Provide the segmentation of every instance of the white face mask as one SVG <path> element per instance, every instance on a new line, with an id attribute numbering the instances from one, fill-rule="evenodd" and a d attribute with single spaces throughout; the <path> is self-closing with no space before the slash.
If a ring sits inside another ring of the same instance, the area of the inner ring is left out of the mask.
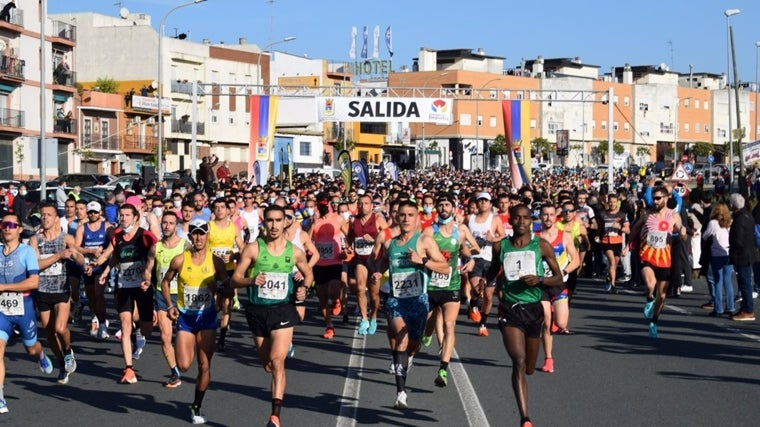
<path id="1" fill-rule="evenodd" d="M 351 213 L 348 211 L 344 212 L 341 215 L 345 221 L 348 221 L 350 219 Z"/>
<path id="2" fill-rule="evenodd" d="M 180 190 L 179 191 L 182 196 L 186 195 L 187 189 L 185 188 L 180 188 Z"/>
<path id="3" fill-rule="evenodd" d="M 173 201 L 173 203 L 174 207 L 179 208 L 181 208 L 182 201 L 180 200 L 177 200 Z"/>
<path id="4" fill-rule="evenodd" d="M 26 190 L 22 190 L 18 193 L 22 196 L 24 196 L 28 193 L 27 192 Z"/>
<path id="5" fill-rule="evenodd" d="M 18 190 L 14 188 L 9 190 L 12 195 L 15 196 L 18 194 Z"/>
<path id="6" fill-rule="evenodd" d="M 163 208 L 161 208 L 155 207 L 157 208 L 153 208 L 152 212 L 158 217 L 160 218 L 162 216 L 163 212 Z"/>

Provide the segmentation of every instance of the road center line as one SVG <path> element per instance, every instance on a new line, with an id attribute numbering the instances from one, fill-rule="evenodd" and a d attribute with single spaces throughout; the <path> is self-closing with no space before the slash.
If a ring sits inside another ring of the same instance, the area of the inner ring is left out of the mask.
<path id="1" fill-rule="evenodd" d="M 364 354 L 366 339 L 358 334 L 355 328 L 353 340 L 351 346 L 351 354 L 349 358 L 348 366 L 342 396 L 336 427 L 354 427 L 356 423 L 357 412 L 360 396 L 361 382 L 360 373 L 363 368 Z"/>
<path id="2" fill-rule="evenodd" d="M 465 412 L 469 426 L 482 426 L 486 427 L 490 426 L 478 398 L 455 349 L 452 352 L 452 359 L 449 368 Z"/>

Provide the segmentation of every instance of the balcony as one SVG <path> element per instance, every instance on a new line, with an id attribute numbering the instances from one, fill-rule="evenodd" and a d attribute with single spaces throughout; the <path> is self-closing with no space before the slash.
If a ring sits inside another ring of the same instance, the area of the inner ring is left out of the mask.
<path id="1" fill-rule="evenodd" d="M 56 41 L 61 42 L 72 45 L 76 42 L 76 26 L 65 22 L 59 21 L 52 21 L 52 26 L 51 35 Z M 65 43 L 70 41 L 71 43 Z"/>
<path id="2" fill-rule="evenodd" d="M 7 55 L 0 55 L 0 70 L 1 78 L 19 81 L 23 81 L 25 79 L 24 75 L 25 61 L 20 59 L 15 55 L 11 56 Z"/>
<path id="3" fill-rule="evenodd" d="M 192 121 L 179 119 L 181 120 L 172 119 L 171 124 L 171 131 L 177 133 L 185 133 L 189 134 L 192 133 Z M 197 122 L 197 135 L 205 135 L 205 123 L 201 122 Z"/>
<path id="4" fill-rule="evenodd" d="M 189 82 L 186 80 L 182 81 L 171 81 L 171 89 L 172 93 L 180 93 L 190 95 L 192 95 L 192 90 L 193 82 Z M 203 95 L 204 91 L 203 87 L 199 82 L 198 91 L 198 95 Z"/>
<path id="5" fill-rule="evenodd" d="M 0 127 L 25 128 L 25 112 L 20 110 L 0 108 Z"/>
<path id="6" fill-rule="evenodd" d="M 54 122 L 54 132 L 59 133 L 67 134 L 76 135 L 78 130 L 78 124 L 77 120 L 73 119 L 64 119 L 66 118 L 60 119 L 56 118 Z"/>
<path id="7" fill-rule="evenodd" d="M 53 84 L 55 84 L 70 87 L 74 87 L 76 83 L 76 72 L 70 70 L 63 66 L 61 62 L 59 65 L 54 68 L 53 75 Z"/>
<path id="8" fill-rule="evenodd" d="M 3 17 L 0 21 L 5 23 L 10 24 L 21 27 L 23 27 L 23 10 L 16 7 L 11 9 L 9 16 Z M 0 7 L 0 9 L 4 8 L 7 3 L 3 3 Z"/>
<path id="9" fill-rule="evenodd" d="M 121 149 L 125 153 L 139 153 L 148 154 L 156 151 L 158 138 L 154 136 L 136 135 L 124 135 Z"/>
<path id="10" fill-rule="evenodd" d="M 120 141 L 118 136 L 110 136 L 101 138 L 94 135 L 84 135 L 83 139 L 81 143 L 81 148 L 87 150 L 103 150 L 118 151 L 119 149 Z"/>

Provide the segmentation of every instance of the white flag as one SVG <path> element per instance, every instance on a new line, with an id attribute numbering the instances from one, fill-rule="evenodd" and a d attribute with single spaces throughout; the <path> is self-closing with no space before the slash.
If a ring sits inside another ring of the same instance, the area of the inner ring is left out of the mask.
<path id="1" fill-rule="evenodd" d="M 365 24 L 365 26 L 363 26 L 363 47 L 361 53 L 361 57 L 365 59 L 367 58 L 368 50 L 368 46 L 367 48 L 368 42 L 368 28 Z"/>
<path id="2" fill-rule="evenodd" d="M 379 25 L 374 26 L 373 39 L 374 42 L 373 47 L 373 58 L 378 59 L 379 57 L 379 43 L 380 29 Z"/>
<path id="3" fill-rule="evenodd" d="M 349 54 L 350 58 L 355 59 L 356 57 L 357 49 L 356 45 L 357 39 L 357 27 L 352 27 L 351 32 L 351 46 Z"/>
<path id="4" fill-rule="evenodd" d="M 385 33 L 385 40 L 387 48 L 391 58 L 392 58 L 393 54 L 392 41 L 392 33 L 391 26 L 388 26 L 388 27 Z"/>

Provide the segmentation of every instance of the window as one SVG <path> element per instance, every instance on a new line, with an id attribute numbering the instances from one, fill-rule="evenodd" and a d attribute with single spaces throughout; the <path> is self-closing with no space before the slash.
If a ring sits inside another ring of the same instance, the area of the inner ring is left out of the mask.
<path id="1" fill-rule="evenodd" d="M 704 131 L 705 133 L 709 133 L 710 132 L 709 130 L 709 126 L 710 125 L 706 124 L 704 126 Z"/>
<path id="2" fill-rule="evenodd" d="M 704 110 L 708 110 L 709 108 L 709 101 L 704 101 L 704 106 L 703 104 Z"/>
<path id="3" fill-rule="evenodd" d="M 377 123 L 361 122 L 360 125 L 360 132 L 363 133 L 370 134 L 387 135 L 387 123 Z"/>
<path id="4" fill-rule="evenodd" d="M 627 122 L 625 123 L 624 124 L 624 130 L 626 133 L 630 132 L 630 126 L 628 122 Z"/>
<path id="5" fill-rule="evenodd" d="M 684 123 L 684 132 L 688 132 L 690 131 L 690 127 L 689 123 Z"/>
<path id="6" fill-rule="evenodd" d="M 607 121 L 602 121 L 601 124 L 601 128 L 602 130 L 606 130 L 607 128 Z"/>
<path id="7" fill-rule="evenodd" d="M 549 135 L 550 134 L 556 134 L 556 131 L 559 130 L 560 126 L 560 123 L 558 122 L 548 122 L 547 127 Z"/>
<path id="8" fill-rule="evenodd" d="M 619 127 L 619 126 L 618 122 L 613 122 L 613 131 L 618 131 Z"/>
<path id="9" fill-rule="evenodd" d="M 695 100 L 694 101 L 694 108 L 698 109 L 700 105 L 700 101 L 697 99 Z"/>
<path id="10" fill-rule="evenodd" d="M 684 106 L 685 108 L 689 108 L 690 107 L 690 103 L 691 99 L 690 98 L 686 98 L 685 100 L 684 98 Z"/>
<path id="11" fill-rule="evenodd" d="M 720 129 L 720 127 L 717 131 L 718 138 L 719 137 L 725 137 L 727 136 L 726 131 L 725 129 Z"/>
<path id="12" fill-rule="evenodd" d="M 639 103 L 639 110 L 642 111 L 648 111 L 649 108 L 647 103 Z"/>
<path id="13" fill-rule="evenodd" d="M 469 114 L 463 113 L 459 115 L 461 116 L 459 121 L 462 126 L 469 126 L 473 123 L 472 122 L 471 118 L 473 117 Z"/>
<path id="14" fill-rule="evenodd" d="M 614 104 L 618 104 L 619 103 L 618 98 L 618 97 L 616 94 L 613 98 L 613 100 Z"/>
<path id="15" fill-rule="evenodd" d="M 300 141 L 299 144 L 299 154 L 302 156 L 311 156 L 311 142 L 309 141 Z"/>
<path id="16" fill-rule="evenodd" d="M 530 127 L 531 129 L 535 129 L 537 125 L 536 121 L 535 119 L 531 119 L 530 122 Z"/>
<path id="17" fill-rule="evenodd" d="M 495 128 L 497 125 L 497 118 L 494 116 L 490 116 L 489 121 L 489 126 L 493 128 Z"/>
<path id="18" fill-rule="evenodd" d="M 700 133 L 700 129 L 701 127 L 699 122 L 695 123 L 694 129 L 695 133 Z"/>
<path id="19" fill-rule="evenodd" d="M 625 96 L 624 99 L 624 106 L 629 106 L 630 102 L 630 98 L 627 96 Z"/>
<path id="20" fill-rule="evenodd" d="M 660 132 L 668 134 L 673 133 L 673 125 L 670 123 L 668 123 L 660 122 Z"/>

